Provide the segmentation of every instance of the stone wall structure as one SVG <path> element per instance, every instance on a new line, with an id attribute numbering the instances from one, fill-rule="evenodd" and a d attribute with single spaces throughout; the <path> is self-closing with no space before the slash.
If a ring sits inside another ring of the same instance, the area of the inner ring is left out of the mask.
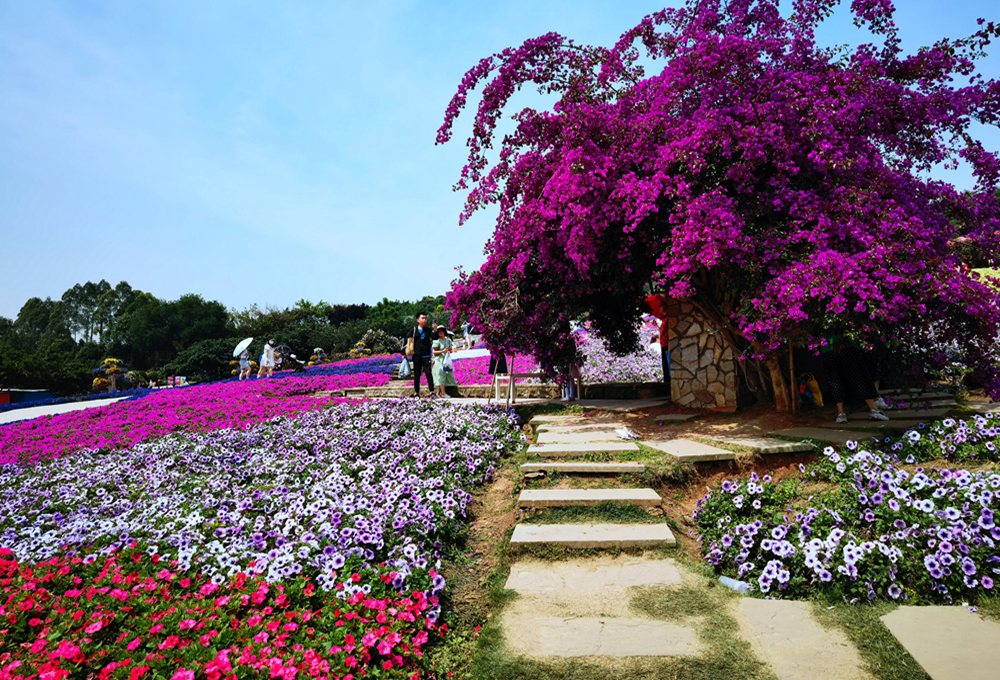
<path id="1" fill-rule="evenodd" d="M 707 408 L 726 411 L 736 410 L 737 402 L 737 368 L 732 348 L 726 347 L 721 336 L 715 332 L 692 304 L 672 300 L 666 307 L 669 340 L 671 399 L 676 404 L 693 408 Z"/>

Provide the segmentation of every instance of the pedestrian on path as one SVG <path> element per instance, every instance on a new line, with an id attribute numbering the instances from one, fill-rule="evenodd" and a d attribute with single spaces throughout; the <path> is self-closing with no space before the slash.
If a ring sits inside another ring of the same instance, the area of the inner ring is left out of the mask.
<path id="1" fill-rule="evenodd" d="M 261 356 L 260 367 L 257 377 L 262 378 L 266 372 L 268 377 L 273 377 L 273 372 L 275 364 L 274 347 L 275 342 L 273 338 L 270 338 L 264 348 L 264 351 Z"/>
<path id="2" fill-rule="evenodd" d="M 420 397 L 420 379 L 421 373 L 425 373 L 428 386 L 432 399 L 434 395 L 434 379 L 432 373 L 432 348 L 433 340 L 431 331 L 427 326 L 427 315 L 421 312 L 417 317 L 417 327 L 413 329 L 411 336 L 414 342 L 413 365 L 414 397 Z"/>
<path id="3" fill-rule="evenodd" d="M 453 341 L 447 335 L 447 329 L 443 326 L 437 326 L 437 338 L 432 344 L 432 352 L 434 357 L 433 368 L 433 379 L 437 396 L 444 398 L 450 398 L 446 391 L 446 386 L 457 386 L 453 365 L 449 366 L 449 359 L 455 348 Z"/>
<path id="4" fill-rule="evenodd" d="M 251 369 L 249 361 L 249 353 L 248 349 L 244 349 L 239 356 L 240 369 L 239 380 L 242 381 L 250 378 Z"/>
<path id="5" fill-rule="evenodd" d="M 471 350 L 473 346 L 472 327 L 471 323 L 467 320 L 462 326 L 465 342 L 465 348 Z"/>
<path id="6" fill-rule="evenodd" d="M 890 420 L 876 405 L 875 401 L 879 396 L 863 353 L 853 342 L 839 335 L 825 337 L 827 344 L 820 349 L 823 363 L 823 371 L 831 401 L 836 404 L 838 412 L 836 423 L 847 423 L 848 419 L 845 409 L 845 402 L 849 400 L 864 400 L 870 410 L 870 420 L 886 421 Z"/>

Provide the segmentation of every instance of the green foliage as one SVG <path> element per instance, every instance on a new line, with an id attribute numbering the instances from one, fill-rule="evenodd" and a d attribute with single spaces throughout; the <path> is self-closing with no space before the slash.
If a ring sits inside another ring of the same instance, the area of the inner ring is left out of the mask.
<path id="1" fill-rule="evenodd" d="M 397 352 L 400 338 L 413 327 L 417 310 L 427 312 L 431 319 L 444 324 L 449 312 L 443 307 L 445 296 L 427 297 L 415 302 L 382 300 L 375 308 L 364 304 L 333 304 L 299 299 L 292 308 L 260 310 L 255 304 L 244 310 L 227 310 L 222 304 L 191 293 L 171 302 L 133 288 L 123 280 L 113 287 L 105 280 L 74 285 L 58 299 L 30 298 L 13 320 L 0 317 L 0 387 L 51 389 L 62 395 L 88 391 L 91 381 L 90 370 L 106 356 L 120 357 L 133 371 L 142 372 L 162 366 L 165 374 L 184 375 L 204 381 L 229 377 L 232 349 L 242 337 L 256 337 L 250 355 L 259 355 L 268 336 L 287 346 L 305 362 L 320 347 L 330 356 L 344 355 L 360 340 L 375 352 Z"/>
<path id="2" fill-rule="evenodd" d="M 235 337 L 204 340 L 195 343 L 183 351 L 172 361 L 164 366 L 163 370 L 166 375 L 182 375 L 193 381 L 202 382 L 218 380 L 230 377 L 231 368 L 229 363 L 233 358 L 232 353 L 234 348 L 241 338 Z"/>

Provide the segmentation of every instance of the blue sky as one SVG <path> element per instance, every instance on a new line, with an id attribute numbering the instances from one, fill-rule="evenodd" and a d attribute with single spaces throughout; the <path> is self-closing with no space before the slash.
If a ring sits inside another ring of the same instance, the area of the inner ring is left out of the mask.
<path id="1" fill-rule="evenodd" d="M 298 299 L 373 303 L 382 298 L 411 299 L 447 291 L 459 265 L 471 270 L 480 265 L 495 216 L 484 213 L 459 227 L 462 196 L 450 190 L 464 162 L 469 115 L 450 145 L 433 145 L 445 108 L 464 72 L 482 57 L 550 30 L 589 44 L 608 44 L 661 4 L 629 1 L 379 2 L 104 1 L 0 0 L 0 242 L 4 243 L 0 290 L 0 315 L 13 317 L 29 296 L 56 297 L 75 283 L 104 278 L 114 284 L 121 280 L 169 300 L 191 291 L 239 309 L 250 304 L 288 306 Z M 995 2 L 900 0 L 898 20 L 906 49 L 973 32 L 977 16 L 1000 21 Z M 865 37 L 839 15 L 821 32 L 825 42 L 863 42 Z M 1000 77 L 999 44 L 981 68 L 990 77 Z M 1000 135 L 993 129 L 982 134 L 990 149 L 1000 148 Z M 964 187 L 968 176 L 960 171 L 943 176 Z"/>

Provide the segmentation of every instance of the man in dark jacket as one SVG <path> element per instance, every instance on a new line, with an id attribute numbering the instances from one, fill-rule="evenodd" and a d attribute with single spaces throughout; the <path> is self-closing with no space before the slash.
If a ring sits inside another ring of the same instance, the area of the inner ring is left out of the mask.
<path id="1" fill-rule="evenodd" d="M 413 331 L 412 335 L 414 342 L 413 367 L 414 396 L 419 398 L 421 372 L 426 373 L 426 380 L 432 399 L 434 394 L 434 386 L 432 372 L 432 339 L 431 330 L 427 326 L 427 314 L 421 313 L 416 316 L 418 325 Z"/>

